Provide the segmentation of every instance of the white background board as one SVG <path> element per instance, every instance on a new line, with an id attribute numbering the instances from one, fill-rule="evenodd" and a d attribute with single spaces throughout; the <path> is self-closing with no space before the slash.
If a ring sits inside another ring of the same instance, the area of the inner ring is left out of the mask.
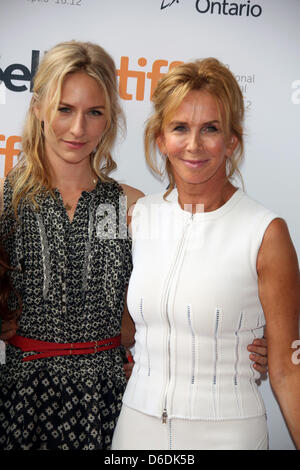
<path id="1" fill-rule="evenodd" d="M 0 5 L 0 124 L 0 175 L 4 174 L 4 169 L 14 149 L 20 147 L 13 136 L 21 136 L 22 125 L 30 98 L 30 79 L 32 68 L 32 59 L 59 42 L 72 39 L 96 42 L 103 46 L 114 58 L 118 69 L 127 56 L 129 63 L 129 70 L 139 72 L 139 78 L 130 77 L 121 102 L 127 117 L 127 137 L 116 145 L 115 153 L 119 168 L 112 176 L 147 193 L 160 191 L 167 184 L 154 178 L 145 165 L 143 147 L 143 127 L 150 110 L 151 72 L 166 73 L 171 62 L 214 56 L 227 64 L 242 84 L 247 109 L 245 161 L 242 168 L 246 191 L 257 200 L 287 220 L 299 256 L 300 253 L 299 188 L 300 162 L 300 134 L 299 130 L 300 112 L 300 0 L 241 0 L 234 2 L 197 0 L 1 0 Z M 268 382 L 264 382 L 261 387 L 267 409 L 271 449 L 294 449 Z M 12 73 L 20 75 L 17 80 L 11 77 Z M 122 81 L 126 82 L 126 75 L 123 69 Z M 126 92 L 132 99 L 123 99 Z M 145 96 L 137 100 L 137 93 Z M 144 76 L 145 86 L 140 86 Z M 19 91 L 8 89 L 18 87 Z M 20 64 L 19 70 L 14 64 Z"/>

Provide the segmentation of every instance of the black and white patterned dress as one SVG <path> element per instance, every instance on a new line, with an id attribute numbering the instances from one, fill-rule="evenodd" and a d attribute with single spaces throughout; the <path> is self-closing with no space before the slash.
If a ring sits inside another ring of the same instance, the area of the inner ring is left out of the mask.
<path id="1" fill-rule="evenodd" d="M 11 188 L 7 180 L 4 187 L 4 205 L 8 211 L 1 222 L 1 234 L 6 236 L 5 245 L 10 255 L 11 263 L 16 269 L 12 275 L 13 283 L 22 296 L 23 307 L 18 334 L 27 337 L 44 341 L 65 343 L 95 341 L 116 336 L 120 333 L 121 318 L 123 311 L 125 291 L 131 271 L 131 245 L 122 228 L 122 238 L 118 233 L 120 207 L 125 203 L 119 199 L 123 191 L 117 183 L 97 183 L 97 187 L 91 192 L 83 192 L 78 202 L 73 222 L 70 223 L 59 192 L 55 190 L 55 199 L 50 195 L 39 199 L 40 210 L 36 211 L 27 203 L 20 208 L 18 225 L 10 214 Z M 123 347 L 87 355 L 51 357 L 22 363 L 21 358 L 31 353 L 23 353 L 16 347 L 8 345 L 6 352 L 6 365 L 0 365 L 0 449 L 109 449 L 113 431 L 120 410 L 122 397 L 126 383 L 123 367 Z M 107 239 L 96 236 L 110 210 L 116 215 L 116 226 L 110 224 L 106 225 Z"/>

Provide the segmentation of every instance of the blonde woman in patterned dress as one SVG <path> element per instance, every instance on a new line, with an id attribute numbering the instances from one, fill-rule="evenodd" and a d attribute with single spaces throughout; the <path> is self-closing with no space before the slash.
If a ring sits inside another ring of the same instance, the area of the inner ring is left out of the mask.
<path id="1" fill-rule="evenodd" d="M 115 65 L 110 56 L 99 46 L 72 41 L 60 44 L 47 52 L 36 75 L 32 99 L 25 124 L 22 144 L 23 159 L 4 181 L 4 214 L 1 221 L 1 234 L 13 268 L 11 274 L 13 285 L 22 297 L 23 308 L 17 334 L 11 338 L 6 351 L 6 364 L 0 366 L 0 449 L 104 449 L 110 447 L 111 436 L 117 419 L 126 382 L 123 366 L 123 350 L 120 344 L 120 332 L 126 288 L 131 270 L 131 247 L 118 216 L 126 194 L 130 203 L 134 202 L 142 193 L 126 185 L 120 185 L 107 175 L 116 165 L 110 154 L 122 115 L 118 102 Z M 103 210 L 108 204 L 115 213 L 117 220 L 117 234 L 109 224 L 107 237 L 98 233 L 105 214 Z M 130 334 L 127 327 L 124 341 Z"/>

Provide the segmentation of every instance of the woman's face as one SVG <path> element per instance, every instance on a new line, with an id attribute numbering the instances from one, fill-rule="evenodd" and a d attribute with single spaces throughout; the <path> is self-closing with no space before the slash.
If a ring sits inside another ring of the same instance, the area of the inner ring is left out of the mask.
<path id="1" fill-rule="evenodd" d="M 105 114 L 105 97 L 102 89 L 95 79 L 83 72 L 77 72 L 66 76 L 62 86 L 60 103 L 52 124 L 54 135 L 50 133 L 49 124 L 46 119 L 43 119 L 43 113 L 36 112 L 44 122 L 45 148 L 47 158 L 54 169 L 61 163 L 72 164 L 80 164 L 83 162 L 89 162 L 89 157 L 91 153 L 97 146 L 104 132 L 107 121 Z"/>
<path id="2" fill-rule="evenodd" d="M 194 90 L 189 92 L 173 116 L 171 121 L 166 126 L 161 136 L 157 139 L 157 143 L 161 152 L 167 156 L 170 162 L 177 187 L 182 182 L 193 184 L 202 184 L 207 182 L 218 181 L 226 179 L 226 158 L 231 155 L 237 143 L 236 137 L 230 138 L 230 142 L 226 143 L 224 134 L 221 128 L 220 118 L 215 98 L 206 91 Z"/>

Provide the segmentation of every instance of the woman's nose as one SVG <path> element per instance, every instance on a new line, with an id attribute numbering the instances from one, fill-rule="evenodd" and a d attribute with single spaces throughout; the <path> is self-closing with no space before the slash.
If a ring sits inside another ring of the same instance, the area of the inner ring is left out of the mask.
<path id="1" fill-rule="evenodd" d="M 188 146 L 188 150 L 191 152 L 198 152 L 202 145 L 201 137 L 200 134 L 195 132 L 196 133 L 192 133 L 189 137 Z"/>
<path id="2" fill-rule="evenodd" d="M 83 135 L 84 134 L 85 124 L 85 119 L 83 114 L 79 113 L 78 113 L 74 115 L 71 126 L 71 132 L 75 137 L 79 137 Z"/>

